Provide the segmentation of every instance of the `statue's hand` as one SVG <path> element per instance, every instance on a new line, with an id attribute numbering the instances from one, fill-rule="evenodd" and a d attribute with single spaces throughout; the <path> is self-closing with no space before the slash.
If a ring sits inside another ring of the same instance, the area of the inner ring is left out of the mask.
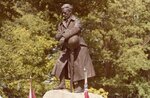
<path id="1" fill-rule="evenodd" d="M 64 44 L 65 40 L 64 36 L 63 38 L 62 36 L 60 40 L 59 39 L 59 44 L 60 46 Z"/>
<path id="2" fill-rule="evenodd" d="M 60 40 L 62 36 L 62 33 L 57 33 L 55 37 L 56 40 Z"/>

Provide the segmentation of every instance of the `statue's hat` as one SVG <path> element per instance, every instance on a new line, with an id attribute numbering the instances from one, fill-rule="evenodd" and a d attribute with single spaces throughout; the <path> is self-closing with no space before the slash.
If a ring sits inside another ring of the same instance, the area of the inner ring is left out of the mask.
<path id="1" fill-rule="evenodd" d="M 62 4 L 64 5 L 60 8 L 62 9 L 66 8 L 73 9 L 73 6 L 69 4 Z"/>

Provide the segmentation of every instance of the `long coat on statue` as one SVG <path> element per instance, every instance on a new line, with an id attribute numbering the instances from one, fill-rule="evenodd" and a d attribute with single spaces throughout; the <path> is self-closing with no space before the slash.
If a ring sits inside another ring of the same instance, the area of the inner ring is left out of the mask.
<path id="1" fill-rule="evenodd" d="M 74 51 L 74 72 L 73 79 L 74 83 L 76 81 L 83 80 L 84 78 L 84 68 L 86 68 L 87 72 L 88 79 L 90 77 L 91 77 L 95 76 L 95 72 L 93 66 L 92 61 L 89 54 L 89 49 L 88 51 L 87 45 L 84 41 L 82 37 L 80 35 L 82 27 L 81 26 L 79 19 L 77 19 L 73 14 L 68 20 L 66 23 L 63 19 L 63 21 L 59 23 L 58 28 L 58 32 L 55 37 L 56 37 L 57 40 L 60 40 L 62 36 L 65 38 L 65 41 L 62 48 L 61 53 L 52 71 L 52 74 L 59 78 L 63 69 L 65 69 L 65 75 L 66 79 L 69 79 L 70 77 L 70 63 L 71 65 L 70 58 L 70 49 L 67 48 L 67 39 L 68 39 L 73 36 L 77 35 L 79 38 L 79 45 Z"/>

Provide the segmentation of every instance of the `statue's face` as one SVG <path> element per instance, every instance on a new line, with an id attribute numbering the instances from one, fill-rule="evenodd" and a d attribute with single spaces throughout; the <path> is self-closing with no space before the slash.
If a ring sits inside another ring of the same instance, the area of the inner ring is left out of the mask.
<path id="1" fill-rule="evenodd" d="M 72 13 L 68 8 L 64 8 L 63 10 L 62 8 L 62 15 L 65 20 L 69 18 L 70 18 L 70 17 Z"/>

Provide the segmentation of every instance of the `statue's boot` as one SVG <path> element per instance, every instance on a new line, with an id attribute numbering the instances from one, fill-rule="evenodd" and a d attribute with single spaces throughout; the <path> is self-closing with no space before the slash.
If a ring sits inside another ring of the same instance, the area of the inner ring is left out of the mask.
<path id="1" fill-rule="evenodd" d="M 75 86 L 74 93 L 80 93 L 84 92 L 84 82 L 85 81 L 81 80 L 79 81 L 78 81 L 76 85 L 75 84 L 74 88 Z"/>
<path id="2" fill-rule="evenodd" d="M 65 74 L 64 70 L 61 74 L 60 79 L 60 81 L 59 85 L 52 89 L 57 90 L 62 89 L 66 89 L 65 80 Z"/>

